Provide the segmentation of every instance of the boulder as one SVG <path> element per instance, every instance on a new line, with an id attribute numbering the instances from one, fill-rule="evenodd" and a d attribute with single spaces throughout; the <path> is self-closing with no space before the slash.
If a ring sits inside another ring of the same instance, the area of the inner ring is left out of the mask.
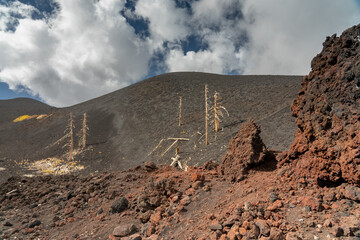
<path id="1" fill-rule="evenodd" d="M 222 169 L 225 175 L 233 181 L 239 181 L 243 179 L 246 174 L 247 170 L 251 169 L 252 167 L 260 164 L 275 159 L 272 153 L 268 151 L 262 140 L 260 136 L 261 130 L 255 123 L 252 119 L 251 119 L 244 123 L 243 123 L 237 135 L 230 140 L 226 155 L 223 158 L 222 165 Z"/>

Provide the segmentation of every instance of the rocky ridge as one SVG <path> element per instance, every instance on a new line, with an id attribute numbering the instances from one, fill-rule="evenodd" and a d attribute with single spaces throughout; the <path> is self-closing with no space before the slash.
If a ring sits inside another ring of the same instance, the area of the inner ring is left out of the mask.
<path id="1" fill-rule="evenodd" d="M 294 170 L 294 175 L 301 175 L 310 178 L 315 178 L 320 186 L 335 186 L 345 182 L 360 186 L 360 71 L 360 25 L 347 29 L 339 38 L 335 35 L 328 37 L 324 43 L 322 52 L 313 59 L 311 65 L 313 70 L 303 78 L 298 98 L 292 104 L 293 115 L 296 119 L 298 129 L 295 135 L 295 140 L 286 154 L 284 162 L 290 162 Z"/>

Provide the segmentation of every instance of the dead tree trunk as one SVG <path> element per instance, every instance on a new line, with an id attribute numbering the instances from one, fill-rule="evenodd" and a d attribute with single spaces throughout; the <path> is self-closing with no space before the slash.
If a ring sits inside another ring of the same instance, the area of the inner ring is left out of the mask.
<path id="1" fill-rule="evenodd" d="M 88 127 L 87 126 L 87 115 L 88 114 L 84 113 L 83 118 L 83 122 L 82 137 L 82 148 L 83 150 L 86 146 L 86 139 Z"/>
<path id="2" fill-rule="evenodd" d="M 218 132 L 219 128 L 219 123 L 218 108 L 218 94 L 219 93 L 215 92 L 214 97 L 214 116 L 215 128 L 215 132 Z"/>
<path id="3" fill-rule="evenodd" d="M 208 100 L 207 102 L 208 98 L 207 96 L 208 92 L 208 87 L 206 83 L 205 88 L 205 144 L 208 145 Z"/>
<path id="4" fill-rule="evenodd" d="M 182 98 L 180 95 L 179 109 L 179 124 L 178 122 L 179 126 L 181 126 L 182 114 Z"/>
<path id="5" fill-rule="evenodd" d="M 70 113 L 70 119 L 69 123 L 70 135 L 70 142 L 69 157 L 69 161 L 73 160 L 72 159 L 73 145 L 73 116 L 71 111 Z"/>

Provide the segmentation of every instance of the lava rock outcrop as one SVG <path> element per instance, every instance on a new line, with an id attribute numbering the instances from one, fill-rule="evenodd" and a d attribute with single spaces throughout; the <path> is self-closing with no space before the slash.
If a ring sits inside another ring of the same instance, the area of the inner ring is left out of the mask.
<path id="1" fill-rule="evenodd" d="M 273 154 L 268 151 L 260 136 L 261 131 L 254 121 L 250 119 L 242 125 L 239 131 L 235 137 L 230 140 L 226 155 L 223 158 L 221 169 L 225 176 L 226 176 L 232 181 L 239 181 L 243 179 L 247 172 L 250 168 L 266 161 L 274 158 Z"/>
<path id="2" fill-rule="evenodd" d="M 344 181 L 354 185 L 360 186 L 360 24 L 347 30 L 339 37 L 335 35 L 327 38 L 323 45 L 323 50 L 311 62 L 312 71 L 302 79 L 302 87 L 297 98 L 292 105 L 293 116 L 296 117 L 296 122 L 298 129 L 295 135 L 295 140 L 290 149 L 284 156 L 283 163 L 291 163 L 294 171 L 294 176 L 302 176 L 315 179 L 320 186 L 332 186 L 337 185 Z"/>

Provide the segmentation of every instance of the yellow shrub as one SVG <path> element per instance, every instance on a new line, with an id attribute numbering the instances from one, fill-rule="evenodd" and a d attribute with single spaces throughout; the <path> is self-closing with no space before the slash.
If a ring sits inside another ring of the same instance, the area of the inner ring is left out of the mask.
<path id="1" fill-rule="evenodd" d="M 18 122 L 30 119 L 37 117 L 37 115 L 23 115 L 13 120 L 13 122 Z"/>
<path id="2" fill-rule="evenodd" d="M 42 115 L 38 115 L 36 118 L 37 120 L 41 119 L 45 117 L 47 117 L 47 115 L 45 114 L 40 114 Z"/>

